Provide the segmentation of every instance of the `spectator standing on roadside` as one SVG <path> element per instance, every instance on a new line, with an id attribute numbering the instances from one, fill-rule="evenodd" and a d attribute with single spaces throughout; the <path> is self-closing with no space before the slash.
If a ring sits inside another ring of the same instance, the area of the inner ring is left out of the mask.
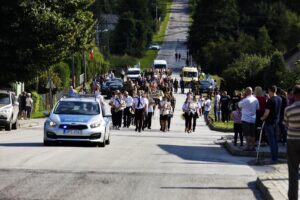
<path id="1" fill-rule="evenodd" d="M 227 96 L 227 91 L 224 91 L 222 94 L 220 101 L 220 105 L 222 114 L 222 121 L 225 122 L 225 120 L 228 124 L 229 118 L 229 113 L 230 115 L 229 110 L 230 98 L 228 94 Z"/>
<path id="2" fill-rule="evenodd" d="M 285 145 L 287 138 L 287 131 L 285 125 L 283 123 L 284 115 L 284 111 L 287 106 L 287 99 L 286 92 L 283 90 L 279 88 L 278 89 L 278 94 L 280 97 L 282 101 L 280 111 L 279 124 L 278 124 L 280 132 L 280 142 L 284 145 Z"/>
<path id="3" fill-rule="evenodd" d="M 240 146 L 243 146 L 243 139 L 242 124 L 241 119 L 242 115 L 241 110 L 238 106 L 239 105 L 235 105 L 236 109 L 237 110 L 235 110 L 231 113 L 234 124 L 234 134 L 235 132 L 234 139 L 234 143 L 235 147 L 237 144 L 237 140 L 239 136 L 240 142 Z"/>
<path id="4" fill-rule="evenodd" d="M 242 113 L 241 121 L 242 119 L 242 131 L 244 135 L 246 137 L 247 147 L 243 150 L 248 151 L 255 151 L 255 126 L 256 116 L 256 112 L 259 108 L 259 103 L 257 99 L 252 94 L 252 88 L 248 86 L 245 90 L 245 98 L 241 100 L 238 104 L 238 105 L 241 109 Z"/>
<path id="5" fill-rule="evenodd" d="M 254 90 L 254 95 L 257 99 L 259 103 L 259 108 L 256 112 L 256 131 L 255 138 L 257 142 L 259 139 L 262 126 L 263 122 L 261 119 L 261 118 L 263 115 L 264 114 L 267 102 L 267 98 L 263 94 L 262 88 L 260 86 L 256 86 Z M 264 129 L 262 132 L 261 144 L 265 146 L 267 141 Z"/>
<path id="6" fill-rule="evenodd" d="M 281 102 L 282 102 L 281 98 L 276 94 L 278 88 L 274 85 L 268 88 L 268 93 L 270 97 L 267 102 L 266 108 L 264 114 L 261 118 L 262 121 L 265 121 L 264 129 L 268 138 L 268 140 L 270 147 L 272 158 L 272 162 L 276 163 L 278 159 L 278 146 L 276 138 L 276 129 L 278 128 L 278 124 L 280 115 Z"/>
<path id="7" fill-rule="evenodd" d="M 205 99 L 204 106 L 204 118 L 207 125 L 209 123 L 209 119 L 208 116 L 211 109 L 211 98 L 209 94 Z"/>
<path id="8" fill-rule="evenodd" d="M 27 92 L 23 91 L 21 96 L 20 99 L 20 109 L 21 107 L 20 111 L 21 115 L 20 113 L 21 120 L 22 119 L 26 118 L 26 93 Z"/>
<path id="9" fill-rule="evenodd" d="M 238 103 L 241 99 L 241 96 L 237 93 L 239 92 L 235 90 L 232 97 L 231 98 L 231 111 L 235 111 L 237 109 Z"/>
<path id="10" fill-rule="evenodd" d="M 30 119 L 31 117 L 32 110 L 33 106 L 33 99 L 31 97 L 31 93 L 27 93 L 26 102 L 26 119 Z"/>
<path id="11" fill-rule="evenodd" d="M 300 85 L 296 85 L 293 90 L 294 102 L 293 104 L 289 106 L 285 109 L 284 118 L 284 123 L 288 130 L 287 143 L 287 157 L 288 163 L 287 161 L 288 166 L 289 182 L 288 196 L 289 200 L 297 200 L 298 198 L 298 180 L 299 174 L 300 152 L 300 123 L 296 122 L 300 120 Z"/>
<path id="12" fill-rule="evenodd" d="M 214 113 L 215 121 L 218 121 L 219 123 L 220 119 L 220 98 L 221 100 L 220 92 L 218 91 L 215 92 L 214 101 Z"/>

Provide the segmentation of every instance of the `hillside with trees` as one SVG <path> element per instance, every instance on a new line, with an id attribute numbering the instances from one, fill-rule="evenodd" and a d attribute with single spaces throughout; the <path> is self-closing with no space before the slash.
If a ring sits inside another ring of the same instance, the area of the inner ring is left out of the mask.
<path id="1" fill-rule="evenodd" d="M 284 53 L 297 46 L 300 41 L 300 3 L 295 0 L 229 0 L 225 1 L 213 0 L 198 0 L 192 17 L 193 21 L 189 31 L 188 46 L 191 53 L 194 59 L 202 68 L 206 72 L 223 76 L 226 81 L 232 85 L 227 89 L 240 89 L 248 85 L 261 85 L 265 87 L 271 84 L 275 84 L 287 88 L 293 85 L 299 78 L 294 76 L 295 80 L 291 81 L 289 78 L 293 74 L 290 70 L 286 68 L 283 57 Z"/>

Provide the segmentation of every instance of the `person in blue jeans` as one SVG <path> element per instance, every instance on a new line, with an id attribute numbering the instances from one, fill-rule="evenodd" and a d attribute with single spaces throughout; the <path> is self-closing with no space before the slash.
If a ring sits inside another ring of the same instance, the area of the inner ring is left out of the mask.
<path id="1" fill-rule="evenodd" d="M 264 129 L 267 136 L 270 147 L 272 159 L 272 163 L 276 163 L 278 159 L 278 146 L 276 136 L 276 129 L 278 128 L 278 124 L 280 116 L 281 105 L 282 101 L 280 97 L 276 95 L 277 89 L 278 88 L 274 85 L 268 88 L 268 93 L 270 97 L 267 102 L 266 108 L 264 113 L 262 117 L 261 118 L 262 121 L 265 121 Z"/>

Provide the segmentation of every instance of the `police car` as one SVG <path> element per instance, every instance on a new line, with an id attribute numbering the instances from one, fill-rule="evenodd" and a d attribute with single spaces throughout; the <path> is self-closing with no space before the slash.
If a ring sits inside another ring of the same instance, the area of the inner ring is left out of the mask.
<path id="1" fill-rule="evenodd" d="M 44 144 L 46 146 L 58 141 L 90 142 L 96 144 L 97 146 L 104 147 L 108 144 L 110 144 L 110 116 L 105 115 L 102 107 L 100 102 L 100 98 L 95 95 L 81 95 L 77 94 L 72 96 L 66 96 L 60 99 L 56 104 L 51 112 L 51 113 L 45 113 L 49 116 L 44 124 Z"/>

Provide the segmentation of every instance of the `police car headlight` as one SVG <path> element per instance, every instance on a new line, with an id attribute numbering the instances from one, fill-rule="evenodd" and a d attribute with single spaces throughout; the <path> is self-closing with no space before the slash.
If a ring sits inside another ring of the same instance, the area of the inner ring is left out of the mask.
<path id="1" fill-rule="evenodd" d="M 99 121 L 100 120 L 96 121 L 92 123 L 91 123 L 90 127 L 92 128 L 96 128 L 101 126 L 102 121 L 101 120 Z"/>
<path id="2" fill-rule="evenodd" d="M 57 127 L 57 123 L 49 119 L 48 118 L 47 124 L 51 127 Z"/>

